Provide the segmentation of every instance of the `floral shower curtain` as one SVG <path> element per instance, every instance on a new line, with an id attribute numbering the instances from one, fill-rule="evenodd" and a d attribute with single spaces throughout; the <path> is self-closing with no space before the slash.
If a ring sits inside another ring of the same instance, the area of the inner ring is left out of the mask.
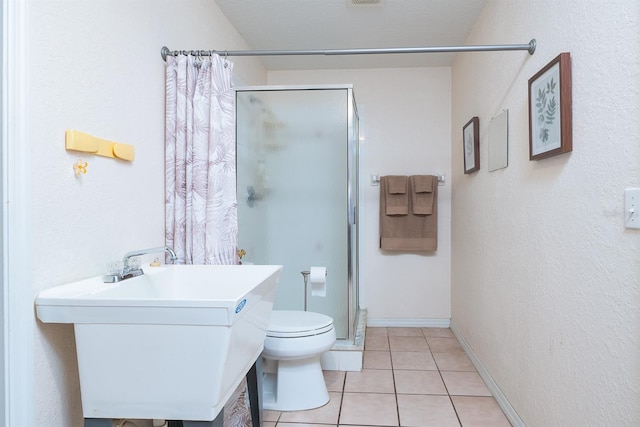
<path id="1" fill-rule="evenodd" d="M 237 264 L 237 217 L 235 151 L 235 103 L 231 80 L 233 64 L 215 54 L 210 57 L 204 58 L 188 55 L 168 56 L 166 68 L 166 127 L 165 131 L 166 193 L 166 244 L 174 249 L 181 264 Z"/>
<path id="2" fill-rule="evenodd" d="M 237 249 L 237 216 L 235 150 L 235 98 L 231 83 L 233 64 L 217 55 L 208 58 L 181 55 L 167 57 L 166 72 L 165 172 L 166 180 L 166 244 L 175 250 L 179 264 L 238 264 Z M 223 426 L 228 427 L 247 427 L 252 424 L 246 396 L 246 382 L 242 381 L 225 406 Z"/>

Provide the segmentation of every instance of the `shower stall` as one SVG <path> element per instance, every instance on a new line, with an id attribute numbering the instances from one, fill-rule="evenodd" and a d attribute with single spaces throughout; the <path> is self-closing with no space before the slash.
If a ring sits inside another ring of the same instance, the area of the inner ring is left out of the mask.
<path id="1" fill-rule="evenodd" d="M 352 343 L 358 326 L 358 223 L 357 219 L 359 118 L 351 85 L 324 86 L 268 86 L 236 88 L 238 247 L 246 251 L 242 263 L 267 264 L 280 264 L 284 266 L 275 299 L 274 310 L 306 310 L 325 314 L 332 317 L 339 342 Z M 309 271 L 312 266 L 326 267 L 326 296 L 312 296 L 311 284 L 306 288 L 302 271 Z"/>

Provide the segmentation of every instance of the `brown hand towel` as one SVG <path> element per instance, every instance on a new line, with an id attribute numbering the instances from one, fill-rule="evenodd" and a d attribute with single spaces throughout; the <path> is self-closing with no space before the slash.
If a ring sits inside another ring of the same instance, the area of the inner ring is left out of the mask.
<path id="1" fill-rule="evenodd" d="M 386 177 L 381 177 L 380 182 L 380 210 L 379 214 L 380 238 L 380 248 L 384 250 L 409 252 L 420 251 L 437 251 L 437 185 L 433 185 L 433 206 L 431 215 L 416 215 L 412 213 L 405 215 L 386 215 L 387 204 Z"/>
<path id="2" fill-rule="evenodd" d="M 431 215 L 433 211 L 434 197 L 433 187 L 437 185 L 437 177 L 432 175 L 412 175 L 410 179 L 412 191 L 411 190 L 412 206 L 412 213 L 416 215 Z"/>
<path id="3" fill-rule="evenodd" d="M 385 183 L 387 185 L 382 187 L 386 189 L 384 196 L 386 200 L 386 209 L 385 211 L 386 215 L 407 215 L 409 212 L 409 203 L 408 180 L 408 176 L 385 176 L 386 180 L 381 180 L 381 185 Z"/>

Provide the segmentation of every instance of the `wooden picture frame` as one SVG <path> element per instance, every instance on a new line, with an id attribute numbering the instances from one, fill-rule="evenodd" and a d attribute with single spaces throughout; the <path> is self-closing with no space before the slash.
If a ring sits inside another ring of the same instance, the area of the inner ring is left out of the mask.
<path id="1" fill-rule="evenodd" d="M 474 172 L 480 169 L 479 142 L 479 117 L 473 117 L 463 128 L 463 146 L 464 168 L 464 173 L 467 174 Z"/>
<path id="2" fill-rule="evenodd" d="M 560 54 L 528 80 L 529 94 L 529 144 L 530 160 L 537 160 L 572 151 L 572 107 L 571 84 L 571 61 L 569 51 Z"/>

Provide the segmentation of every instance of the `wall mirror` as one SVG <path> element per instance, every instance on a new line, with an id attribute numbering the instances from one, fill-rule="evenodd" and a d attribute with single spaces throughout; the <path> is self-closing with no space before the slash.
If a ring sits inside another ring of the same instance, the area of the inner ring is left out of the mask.
<path id="1" fill-rule="evenodd" d="M 501 114 L 491 120 L 489 124 L 489 130 L 488 134 L 489 142 L 489 153 L 488 164 L 489 172 L 508 167 L 508 110 L 504 110 Z"/>

